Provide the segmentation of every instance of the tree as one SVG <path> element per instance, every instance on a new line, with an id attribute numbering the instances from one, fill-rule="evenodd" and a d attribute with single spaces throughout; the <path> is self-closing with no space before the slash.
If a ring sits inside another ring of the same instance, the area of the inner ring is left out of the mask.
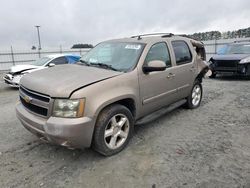
<path id="1" fill-rule="evenodd" d="M 93 45 L 91 44 L 75 44 L 71 47 L 72 49 L 79 48 L 93 48 Z"/>
<path id="2" fill-rule="evenodd" d="M 235 38 L 243 38 L 250 37 L 250 27 L 248 27 L 248 28 L 236 30 L 237 31 L 227 31 L 222 33 L 218 31 L 212 31 L 199 33 L 195 33 L 187 36 L 193 39 L 201 41 L 212 40 L 226 39 Z"/>

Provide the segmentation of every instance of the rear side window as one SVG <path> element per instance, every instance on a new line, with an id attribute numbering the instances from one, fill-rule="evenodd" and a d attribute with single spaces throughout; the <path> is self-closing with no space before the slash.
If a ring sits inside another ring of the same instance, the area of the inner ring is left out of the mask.
<path id="1" fill-rule="evenodd" d="M 170 57 L 168 48 L 166 44 L 167 43 L 162 42 L 161 43 L 157 43 L 152 46 L 147 55 L 145 59 L 145 63 L 147 63 L 154 60 L 159 60 L 165 62 L 167 67 L 170 67 L 171 65 Z"/>
<path id="2" fill-rule="evenodd" d="M 68 62 L 66 58 L 64 57 L 57 57 L 59 58 L 56 58 L 50 62 L 53 63 L 56 65 L 67 64 Z"/>
<path id="3" fill-rule="evenodd" d="M 178 65 L 187 64 L 185 63 L 190 63 L 192 60 L 192 56 L 189 48 L 187 44 L 185 43 L 187 42 L 181 41 L 173 41 L 172 44 L 176 60 L 176 64 Z"/>

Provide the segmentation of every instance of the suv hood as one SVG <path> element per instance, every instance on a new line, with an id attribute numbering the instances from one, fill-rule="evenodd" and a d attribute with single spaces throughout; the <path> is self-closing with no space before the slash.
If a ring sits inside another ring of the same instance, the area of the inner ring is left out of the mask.
<path id="1" fill-rule="evenodd" d="M 228 54 L 226 55 L 216 55 L 211 58 L 211 59 L 218 60 L 241 60 L 249 56 L 250 56 L 250 54 Z"/>
<path id="2" fill-rule="evenodd" d="M 20 84 L 26 88 L 36 92 L 48 95 L 51 97 L 60 98 L 69 98 L 72 92 L 82 87 L 87 86 L 94 83 L 122 74 L 122 72 L 118 72 L 110 70 L 103 69 L 95 67 L 91 67 L 82 65 L 72 65 L 66 64 L 68 65 L 62 65 L 38 71 L 33 72 L 22 77 Z"/>
<path id="3" fill-rule="evenodd" d="M 20 73 L 27 70 L 36 69 L 40 68 L 42 66 L 28 65 L 15 65 L 17 66 L 12 66 L 10 70 L 10 73 L 16 73 L 20 72 Z"/>

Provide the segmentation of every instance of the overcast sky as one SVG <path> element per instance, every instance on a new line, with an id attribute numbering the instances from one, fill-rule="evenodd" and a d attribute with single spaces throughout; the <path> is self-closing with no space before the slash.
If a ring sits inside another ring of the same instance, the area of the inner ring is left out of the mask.
<path id="1" fill-rule="evenodd" d="M 249 0 L 210 0 L 206 1 L 200 0 L 107 0 L 38 0 L 9 0 L 1 2 L 0 11 L 0 49 L 9 48 L 11 44 L 15 48 L 30 49 L 33 44 L 37 46 L 38 42 L 35 25 L 40 25 L 41 40 L 43 49 L 50 47 L 57 47 L 61 45 L 65 48 L 71 47 L 74 43 L 89 43 L 94 44 L 107 39 L 120 37 L 124 37 L 136 34 L 155 32 L 190 33 L 214 30 L 224 31 L 250 27 L 250 4 Z"/>

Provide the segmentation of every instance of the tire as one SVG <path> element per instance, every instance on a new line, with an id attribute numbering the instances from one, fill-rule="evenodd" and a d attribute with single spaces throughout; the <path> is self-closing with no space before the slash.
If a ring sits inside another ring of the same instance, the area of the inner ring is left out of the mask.
<path id="1" fill-rule="evenodd" d="M 187 98 L 186 107 L 190 109 L 194 109 L 199 107 L 202 99 L 203 94 L 203 90 L 202 85 L 200 82 L 201 81 L 196 80 L 193 86 L 190 94 Z"/>
<path id="2" fill-rule="evenodd" d="M 216 78 L 216 74 L 213 70 L 212 73 L 209 77 L 210 78 Z"/>
<path id="3" fill-rule="evenodd" d="M 93 142 L 92 146 L 94 150 L 105 156 L 110 156 L 118 153 L 124 149 L 127 145 L 129 141 L 132 136 L 134 128 L 134 119 L 130 110 L 125 107 L 125 106 L 117 104 L 106 107 L 100 114 L 97 120 L 94 132 L 93 138 Z"/>

